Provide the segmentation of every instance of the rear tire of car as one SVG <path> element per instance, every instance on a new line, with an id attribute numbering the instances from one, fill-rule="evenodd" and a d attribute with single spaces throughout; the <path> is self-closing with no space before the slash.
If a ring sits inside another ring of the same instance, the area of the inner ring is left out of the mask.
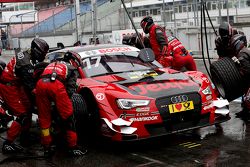
<path id="1" fill-rule="evenodd" d="M 226 58 L 219 59 L 219 60 L 212 63 L 210 67 L 211 78 L 221 96 L 229 101 L 231 101 L 243 95 L 245 90 L 244 80 L 238 68 L 234 62 L 231 58 L 225 57 Z"/>

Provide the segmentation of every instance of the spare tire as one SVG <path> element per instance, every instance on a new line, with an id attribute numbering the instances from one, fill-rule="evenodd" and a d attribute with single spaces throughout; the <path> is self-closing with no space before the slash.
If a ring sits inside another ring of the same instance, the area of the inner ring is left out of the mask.
<path id="1" fill-rule="evenodd" d="M 212 63 L 210 67 L 211 78 L 221 96 L 229 101 L 231 101 L 243 95 L 245 91 L 246 87 L 246 84 L 239 70 L 239 69 L 232 59 L 227 57 L 225 57 L 221 59 Z"/>

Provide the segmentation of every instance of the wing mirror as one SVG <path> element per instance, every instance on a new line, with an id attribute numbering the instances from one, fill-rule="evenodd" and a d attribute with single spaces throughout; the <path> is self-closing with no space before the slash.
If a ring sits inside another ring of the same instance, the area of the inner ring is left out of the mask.
<path id="1" fill-rule="evenodd" d="M 145 49 L 141 49 L 138 56 L 142 61 L 146 63 L 149 62 L 153 62 L 155 59 L 155 55 L 152 49 L 148 48 L 143 48 Z"/>

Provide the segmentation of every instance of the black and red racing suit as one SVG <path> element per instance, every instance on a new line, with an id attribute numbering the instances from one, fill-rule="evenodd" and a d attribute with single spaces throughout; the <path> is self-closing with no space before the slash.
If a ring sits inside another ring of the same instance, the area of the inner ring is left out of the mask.
<path id="1" fill-rule="evenodd" d="M 163 28 L 157 25 L 154 24 L 153 23 L 149 29 L 149 37 L 150 45 L 155 55 L 155 59 L 164 67 L 170 67 L 171 65 L 172 57 L 168 56 L 167 54 L 168 40 L 165 32 Z"/>
<path id="2" fill-rule="evenodd" d="M 196 64 L 193 58 L 185 48 L 183 45 L 176 37 L 172 36 L 168 36 L 168 55 L 174 56 L 173 57 L 172 68 L 179 71 L 180 70 L 184 67 L 188 70 L 191 71 L 196 71 L 197 69 Z"/>
<path id="3" fill-rule="evenodd" d="M 35 93 L 36 95 L 36 102 L 38 109 L 38 113 L 39 123 L 42 130 L 42 138 L 41 142 L 43 146 L 48 147 L 51 145 L 52 139 L 50 134 L 51 120 L 52 122 L 51 100 L 55 103 L 58 114 L 62 118 L 64 127 L 66 131 L 66 139 L 68 143 L 69 148 L 76 146 L 77 142 L 77 136 L 74 123 L 73 111 L 73 107 L 72 102 L 70 98 L 76 90 L 77 71 L 76 68 L 62 61 L 58 61 L 49 64 L 44 70 L 41 76 L 36 85 Z"/>
<path id="4" fill-rule="evenodd" d="M 218 58 L 227 57 L 231 57 L 235 56 L 234 53 L 235 53 L 233 49 L 230 45 L 230 39 L 226 40 L 226 39 L 223 40 L 219 35 L 217 38 L 216 36 L 215 43 L 215 44 L 218 56 L 220 57 Z"/>
<path id="5" fill-rule="evenodd" d="M 7 132 L 7 141 L 13 142 L 21 131 L 26 131 L 29 129 L 31 120 L 31 109 L 32 105 L 31 100 L 31 93 L 34 88 L 35 84 L 33 77 L 34 65 L 31 60 L 31 54 L 30 50 L 28 50 L 23 52 L 19 52 L 12 58 L 3 71 L 0 78 L 0 95 L 10 111 L 13 115 L 17 117 L 10 127 Z"/>

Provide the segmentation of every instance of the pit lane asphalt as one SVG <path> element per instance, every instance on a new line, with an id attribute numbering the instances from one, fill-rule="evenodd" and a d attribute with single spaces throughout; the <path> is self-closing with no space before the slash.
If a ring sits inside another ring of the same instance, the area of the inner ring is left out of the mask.
<path id="1" fill-rule="evenodd" d="M 44 166 L 59 167 L 69 166 L 74 167 L 80 166 L 101 167 L 161 167 L 165 166 L 174 167 L 196 167 L 207 166 L 205 167 L 222 166 L 232 167 L 241 166 L 250 166 L 250 126 L 249 122 L 236 117 L 236 114 L 242 110 L 240 102 L 230 102 L 230 112 L 231 120 L 221 124 L 222 129 L 218 130 L 213 126 L 202 128 L 196 133 L 189 132 L 178 134 L 136 142 L 122 143 L 124 144 L 105 141 L 101 139 L 98 139 L 90 145 L 88 154 L 80 158 L 68 158 L 60 148 L 52 159 L 37 158 L 23 159 L 11 159 L 0 165 L 0 166 L 31 167 L 40 167 Z M 42 155 L 42 150 L 39 142 L 38 142 L 29 147 L 29 151 L 36 155 Z M 204 72 L 204 66 L 202 60 L 196 60 L 198 69 Z M 2 55 L 0 59 L 8 61 L 11 57 Z M 0 161 L 7 157 L 9 157 L 0 153 Z M 3 140 L 0 138 L 0 147 L 2 147 Z M 5 137 L 6 136 L 5 132 L 0 134 L 0 136 Z"/>

